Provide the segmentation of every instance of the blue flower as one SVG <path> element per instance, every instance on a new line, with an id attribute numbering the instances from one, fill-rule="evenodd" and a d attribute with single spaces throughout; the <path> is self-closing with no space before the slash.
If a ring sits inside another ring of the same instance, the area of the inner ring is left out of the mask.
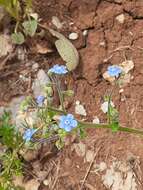
<path id="1" fill-rule="evenodd" d="M 26 142 L 30 141 L 32 137 L 37 130 L 38 129 L 27 129 L 24 134 L 23 137 L 23 138 Z"/>
<path id="2" fill-rule="evenodd" d="M 66 74 L 68 71 L 66 66 L 62 65 L 61 66 L 57 64 L 55 65 L 50 69 L 49 69 L 48 73 L 61 74 Z"/>
<path id="3" fill-rule="evenodd" d="M 118 77 L 119 75 L 120 73 L 121 75 L 122 70 L 119 66 L 115 65 L 111 65 L 113 66 L 109 66 L 107 70 L 108 74 L 112 77 Z"/>
<path id="4" fill-rule="evenodd" d="M 67 114 L 69 115 L 63 115 L 60 117 L 60 121 L 59 126 L 60 128 L 65 129 L 65 131 L 69 132 L 70 131 L 74 128 L 77 127 L 78 123 L 75 119 L 73 115 L 71 114 Z"/>
<path id="5" fill-rule="evenodd" d="M 36 103 L 40 106 L 43 104 L 45 97 L 41 95 L 39 95 L 36 99 Z"/>

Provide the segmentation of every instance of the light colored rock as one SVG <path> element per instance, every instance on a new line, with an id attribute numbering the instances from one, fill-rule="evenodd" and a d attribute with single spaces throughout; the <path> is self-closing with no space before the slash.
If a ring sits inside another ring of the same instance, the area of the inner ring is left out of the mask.
<path id="1" fill-rule="evenodd" d="M 105 41 L 103 41 L 98 44 L 102 47 L 105 47 L 106 44 Z"/>
<path id="2" fill-rule="evenodd" d="M 124 89 L 120 89 L 119 92 L 120 94 L 124 92 Z"/>
<path id="3" fill-rule="evenodd" d="M 117 16 L 116 19 L 119 23 L 123 24 L 125 20 L 125 15 L 123 14 L 121 14 Z"/>
<path id="4" fill-rule="evenodd" d="M 109 102 L 107 101 L 105 101 L 101 106 L 101 110 L 105 113 L 109 112 L 108 111 Z M 111 101 L 110 103 L 112 107 L 115 107 L 114 103 Z"/>
<path id="5" fill-rule="evenodd" d="M 51 183 L 48 182 L 50 181 L 46 179 L 46 180 L 43 181 L 43 183 L 46 187 L 47 186 Z"/>
<path id="6" fill-rule="evenodd" d="M 87 36 L 88 34 L 88 30 L 84 30 L 83 32 L 83 36 Z"/>
<path id="7" fill-rule="evenodd" d="M 58 17 L 54 16 L 52 18 L 52 24 L 58 28 L 56 29 L 61 29 L 63 27 L 63 23 L 61 23 Z"/>
<path id="8" fill-rule="evenodd" d="M 73 32 L 69 34 L 69 39 L 72 40 L 77 40 L 79 36 L 78 35 L 76 32 Z"/>
<path id="9" fill-rule="evenodd" d="M 93 123 L 96 124 L 100 124 L 100 121 L 98 117 L 96 115 L 93 120 Z"/>
<path id="10" fill-rule="evenodd" d="M 79 101 L 76 101 L 75 109 L 75 113 L 79 115 L 86 116 L 87 116 L 86 110 L 85 109 L 83 105 L 81 105 Z"/>
<path id="11" fill-rule="evenodd" d="M 45 95 L 44 86 L 49 83 L 50 83 L 50 80 L 48 76 L 43 69 L 40 69 L 37 74 L 37 77 L 34 81 L 32 87 L 33 93 L 35 97 L 39 96 L 40 95 Z"/>
<path id="12" fill-rule="evenodd" d="M 123 62 L 120 64 L 120 66 L 122 70 L 125 74 L 129 73 L 134 67 L 134 62 L 131 60 L 127 60 Z"/>

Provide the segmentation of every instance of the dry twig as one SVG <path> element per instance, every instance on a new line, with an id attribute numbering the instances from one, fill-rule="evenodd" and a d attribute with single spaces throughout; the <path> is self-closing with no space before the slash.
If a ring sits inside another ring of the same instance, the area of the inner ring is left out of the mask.
<path id="1" fill-rule="evenodd" d="M 80 190 L 82 190 L 84 186 L 86 179 L 87 179 L 91 169 L 93 165 L 95 159 L 98 153 L 101 148 L 101 146 L 100 146 L 95 153 L 92 161 L 90 164 L 88 169 L 86 173 L 82 183 L 81 186 Z"/>

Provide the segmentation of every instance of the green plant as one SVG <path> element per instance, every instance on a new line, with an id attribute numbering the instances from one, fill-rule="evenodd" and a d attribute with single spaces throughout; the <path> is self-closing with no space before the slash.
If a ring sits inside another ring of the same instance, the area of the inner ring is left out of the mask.
<path id="1" fill-rule="evenodd" d="M 1 118 L 0 119 L 0 143 L 4 148 L 3 153 L 1 153 L 0 158 L 1 164 L 0 183 L 0 189 L 6 190 L 10 190 L 13 186 L 11 182 L 14 175 L 18 175 L 22 174 L 22 163 L 18 156 L 18 153 L 20 149 L 23 145 L 22 140 L 22 136 L 18 133 L 16 132 L 15 128 L 16 127 L 11 124 L 10 114 L 6 112 L 5 112 Z"/>
<path id="2" fill-rule="evenodd" d="M 5 10 L 9 13 L 11 17 L 15 19 L 16 23 L 14 32 L 11 37 L 14 44 L 20 44 L 24 43 L 26 35 L 27 36 L 34 36 L 35 33 L 37 28 L 37 20 L 30 16 L 32 5 L 32 0 L 24 0 L 26 1 L 20 0 L 0 0 L 0 6 L 4 7 Z"/>

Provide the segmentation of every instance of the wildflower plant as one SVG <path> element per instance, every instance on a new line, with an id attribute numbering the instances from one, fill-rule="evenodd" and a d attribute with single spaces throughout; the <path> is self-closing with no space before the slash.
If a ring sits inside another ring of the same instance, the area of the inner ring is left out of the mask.
<path id="1" fill-rule="evenodd" d="M 0 174 L 0 188 L 4 190 L 9 190 L 13 189 L 16 190 L 12 182 L 13 175 L 22 175 L 24 164 L 22 160 L 21 150 L 26 149 L 34 148 L 40 143 L 48 143 L 54 142 L 56 147 L 60 149 L 64 146 L 65 140 L 67 135 L 74 133 L 81 137 L 85 137 L 85 128 L 103 128 L 110 129 L 114 132 L 120 131 L 134 133 L 134 134 L 143 135 L 143 131 L 138 130 L 120 126 L 119 119 L 119 114 L 117 110 L 112 103 L 112 93 L 109 95 L 104 97 L 104 101 L 108 103 L 107 116 L 107 122 L 99 124 L 94 124 L 90 122 L 86 122 L 78 120 L 73 114 L 67 112 L 64 105 L 65 96 L 72 96 L 73 94 L 71 90 L 63 91 L 61 87 L 60 78 L 64 75 L 68 73 L 66 66 L 61 65 L 56 65 L 49 69 L 48 74 L 50 79 L 50 83 L 45 86 L 45 95 L 41 94 L 35 98 L 29 97 L 22 102 L 20 107 L 22 112 L 36 111 L 38 119 L 36 123 L 32 126 L 27 123 L 23 124 L 23 128 L 22 132 L 15 126 L 11 122 L 10 115 L 6 112 L 0 119 L 0 142 L 5 148 L 4 152 L 0 157 L 0 163 L 2 163 L 2 171 Z M 59 97 L 60 105 L 56 107 L 52 101 L 53 89 L 57 90 Z M 119 68 L 108 68 L 109 73 L 117 77 L 121 73 Z"/>

